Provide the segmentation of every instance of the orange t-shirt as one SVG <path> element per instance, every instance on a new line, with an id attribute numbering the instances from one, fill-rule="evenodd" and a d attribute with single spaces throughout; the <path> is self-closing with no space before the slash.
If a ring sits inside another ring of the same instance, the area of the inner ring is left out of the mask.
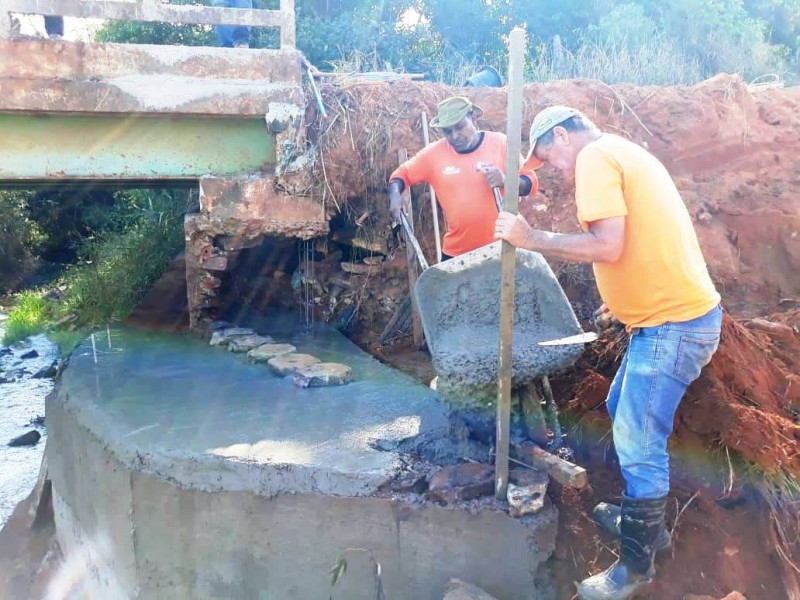
<path id="1" fill-rule="evenodd" d="M 578 218 L 584 231 L 592 221 L 621 216 L 626 216 L 624 247 L 620 260 L 613 263 L 594 263 L 593 267 L 600 295 L 612 313 L 628 327 L 646 327 L 690 320 L 706 314 L 721 301 L 709 275 L 689 213 L 675 185 L 665 167 L 652 155 L 639 145 L 613 134 L 604 134 L 582 149 L 577 158 L 575 177 Z"/>
<path id="2" fill-rule="evenodd" d="M 447 223 L 447 231 L 443 239 L 443 253 L 456 256 L 493 242 L 495 224 L 498 213 L 492 191 L 486 181 L 485 175 L 477 170 L 478 163 L 492 164 L 504 171 L 506 163 L 506 135 L 494 132 L 482 132 L 483 138 L 478 147 L 468 153 L 458 153 L 445 139 L 441 139 L 423 149 L 393 172 L 390 178 L 402 180 L 406 187 L 425 182 L 433 187 Z M 525 170 L 520 173 L 529 178 L 532 184 L 531 195 L 538 190 L 538 180 L 533 170 Z"/>

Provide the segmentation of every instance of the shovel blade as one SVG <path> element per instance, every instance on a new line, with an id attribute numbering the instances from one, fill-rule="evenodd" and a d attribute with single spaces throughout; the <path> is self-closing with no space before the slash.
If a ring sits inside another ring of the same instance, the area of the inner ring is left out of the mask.
<path id="1" fill-rule="evenodd" d="M 596 340 L 598 336 L 595 332 L 584 332 L 584 333 L 557 339 L 538 342 L 538 346 L 555 346 L 577 344 L 582 344 L 592 342 Z"/>

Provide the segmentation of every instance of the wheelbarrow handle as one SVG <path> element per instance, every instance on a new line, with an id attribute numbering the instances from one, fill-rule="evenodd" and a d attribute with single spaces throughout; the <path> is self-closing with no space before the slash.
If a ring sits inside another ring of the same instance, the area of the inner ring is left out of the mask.
<path id="1" fill-rule="evenodd" d="M 400 218 L 402 226 L 406 234 L 407 238 L 413 249 L 419 262 L 422 272 L 428 269 L 429 265 L 415 236 L 412 228 L 404 211 L 401 209 L 400 214 Z"/>
<path id="2" fill-rule="evenodd" d="M 493 187 L 492 190 L 494 197 L 495 202 L 499 213 L 504 210 L 504 204 L 503 199 L 501 195 L 499 187 Z"/>

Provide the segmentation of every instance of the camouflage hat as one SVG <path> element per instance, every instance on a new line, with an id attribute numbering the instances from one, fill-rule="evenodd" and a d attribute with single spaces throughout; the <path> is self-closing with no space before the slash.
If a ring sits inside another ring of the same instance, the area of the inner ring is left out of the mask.
<path id="1" fill-rule="evenodd" d="M 538 113 L 535 117 L 531 126 L 529 137 L 530 149 L 525 164 L 526 167 L 536 169 L 542 166 L 543 162 L 534 156 L 534 152 L 536 144 L 541 136 L 556 126 L 573 117 L 584 115 L 576 109 L 565 106 L 556 105 L 546 108 Z"/>
<path id="2" fill-rule="evenodd" d="M 452 127 L 472 112 L 478 118 L 483 112 L 481 108 L 474 104 L 467 98 L 459 96 L 455 96 L 444 100 L 437 105 L 438 113 L 430 122 L 430 127 L 435 128 L 445 128 Z"/>

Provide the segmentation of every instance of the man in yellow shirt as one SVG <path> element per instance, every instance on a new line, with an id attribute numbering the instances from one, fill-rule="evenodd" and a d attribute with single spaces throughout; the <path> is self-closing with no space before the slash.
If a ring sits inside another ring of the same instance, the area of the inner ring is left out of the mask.
<path id="1" fill-rule="evenodd" d="M 530 133 L 531 148 L 526 167 L 536 168 L 546 164 L 569 180 L 574 178 L 577 213 L 582 232 L 563 235 L 534 229 L 521 217 L 502 212 L 495 223 L 495 237 L 524 248 L 567 261 L 591 262 L 604 307 L 625 325 L 630 334 L 629 346 L 611 386 L 606 404 L 613 423 L 613 438 L 626 488 L 621 507 L 603 504 L 594 513 L 602 528 L 617 532 L 621 539 L 620 559 L 608 569 L 579 583 L 578 594 L 582 600 L 625 600 L 654 576 L 654 554 L 672 543 L 664 524 L 664 514 L 669 485 L 669 459 L 666 442 L 672 431 L 674 414 L 689 384 L 697 378 L 718 347 L 722 316 L 720 297 L 711 280 L 690 217 L 676 187 L 665 167 L 643 147 L 618 136 L 601 132 L 584 114 L 570 107 L 552 106 L 536 115 Z"/>

